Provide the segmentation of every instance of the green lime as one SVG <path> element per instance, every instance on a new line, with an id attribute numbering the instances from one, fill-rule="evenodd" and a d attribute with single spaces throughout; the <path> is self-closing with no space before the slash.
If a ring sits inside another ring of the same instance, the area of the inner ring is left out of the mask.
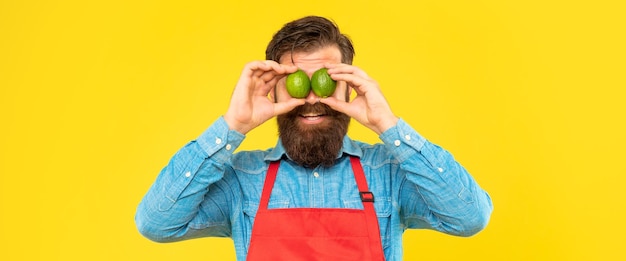
<path id="1" fill-rule="evenodd" d="M 286 79 L 286 87 L 287 91 L 292 97 L 297 98 L 305 98 L 309 94 L 311 87 L 309 77 L 303 70 L 299 70 L 295 72 L 288 75 Z"/>
<path id="2" fill-rule="evenodd" d="M 318 96 L 323 98 L 331 96 L 334 92 L 336 88 L 336 81 L 332 79 L 328 73 L 326 68 L 321 68 L 313 73 L 311 80 L 311 86 L 314 93 Z"/>

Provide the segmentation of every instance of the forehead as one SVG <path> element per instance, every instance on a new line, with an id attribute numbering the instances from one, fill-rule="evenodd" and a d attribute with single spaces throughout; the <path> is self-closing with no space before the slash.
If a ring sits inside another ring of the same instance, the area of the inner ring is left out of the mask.
<path id="1" fill-rule="evenodd" d="M 302 68 L 313 66 L 318 66 L 318 69 L 322 67 L 324 63 L 340 63 L 342 57 L 338 47 L 334 46 L 327 46 L 312 51 L 288 52 L 284 54 L 280 57 L 279 63 L 284 64 L 292 64 Z"/>

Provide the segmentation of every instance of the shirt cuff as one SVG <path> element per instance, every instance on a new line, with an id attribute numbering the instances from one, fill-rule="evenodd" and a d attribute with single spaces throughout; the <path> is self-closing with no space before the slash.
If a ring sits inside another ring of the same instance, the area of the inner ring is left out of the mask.
<path id="1" fill-rule="evenodd" d="M 379 137 L 383 142 L 387 148 L 394 156 L 398 161 L 402 162 L 416 153 L 420 152 L 424 146 L 428 141 L 416 131 L 402 119 L 400 119 L 395 126 L 382 133 Z"/>
<path id="2" fill-rule="evenodd" d="M 234 130 L 230 130 L 222 115 L 214 123 L 197 138 L 197 142 L 207 155 L 217 162 L 222 163 L 228 162 L 232 154 L 239 146 L 246 136 Z"/>

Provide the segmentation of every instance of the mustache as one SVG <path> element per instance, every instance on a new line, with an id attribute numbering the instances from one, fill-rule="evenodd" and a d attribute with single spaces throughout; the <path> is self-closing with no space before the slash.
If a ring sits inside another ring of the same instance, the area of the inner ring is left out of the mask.
<path id="1" fill-rule="evenodd" d="M 291 111 L 287 113 L 287 115 L 292 116 L 296 116 L 310 113 L 327 115 L 330 116 L 335 116 L 341 114 L 341 113 L 333 109 L 329 106 L 325 104 L 318 102 L 317 103 L 311 104 L 310 103 L 306 103 L 295 108 Z"/>

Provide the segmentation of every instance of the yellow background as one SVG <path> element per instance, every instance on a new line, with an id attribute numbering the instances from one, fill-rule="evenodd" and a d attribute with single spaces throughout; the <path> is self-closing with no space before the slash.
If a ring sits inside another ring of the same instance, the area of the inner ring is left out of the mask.
<path id="1" fill-rule="evenodd" d="M 472 238 L 457 238 L 429 231 L 408 231 L 405 235 L 405 260 L 623 260 L 626 211 L 624 151 L 625 79 L 624 3 L 616 0 L 574 1 L 429 0 L 407 1 L 272 1 L 75 1 L 0 1 L 0 260 L 235 260 L 231 239 L 210 238 L 171 244 L 156 244 L 140 236 L 134 227 L 134 211 L 141 198 L 173 153 L 225 112 L 232 89 L 245 62 L 264 58 L 264 49 L 272 34 L 288 21 L 310 14 L 332 17 L 353 40 L 357 51 L 355 63 L 378 81 L 395 112 L 432 141 L 450 150 L 492 196 L 495 206 L 490 225 Z M 276 132 L 274 119 L 250 133 L 240 149 L 267 148 L 275 144 Z M 353 123 L 350 136 L 370 142 L 379 141 L 373 133 Z"/>

